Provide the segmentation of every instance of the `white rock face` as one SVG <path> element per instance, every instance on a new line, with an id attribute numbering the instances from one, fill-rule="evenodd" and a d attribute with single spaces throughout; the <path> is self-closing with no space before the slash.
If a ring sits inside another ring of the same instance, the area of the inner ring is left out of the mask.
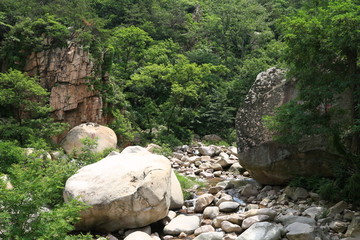
<path id="1" fill-rule="evenodd" d="M 176 236 L 183 232 L 183 233 L 188 234 L 192 234 L 200 225 L 200 218 L 197 216 L 190 216 L 180 215 L 176 217 L 169 223 L 169 224 L 164 227 L 164 233 L 167 234 Z"/>
<path id="2" fill-rule="evenodd" d="M 117 142 L 117 138 L 115 132 L 111 129 L 107 127 L 98 124 L 92 123 L 85 123 L 75 127 L 71 129 L 65 137 L 60 144 L 67 154 L 70 154 L 74 152 L 78 154 L 80 153 L 83 146 L 81 140 L 87 137 L 93 139 L 97 139 L 97 146 L 94 150 L 94 152 L 101 152 L 108 148 L 116 148 Z"/>
<path id="3" fill-rule="evenodd" d="M 74 175 L 68 179 L 65 186 L 64 195 L 65 202 L 75 198 L 91 206 L 92 207 L 82 212 L 81 221 L 75 225 L 78 230 L 91 230 L 103 232 L 110 232 L 122 229 L 143 227 L 166 217 L 170 206 L 171 194 L 171 177 L 172 171 L 169 160 L 163 156 L 152 154 L 145 150 L 137 153 L 127 153 L 115 154 L 107 157 L 96 163 L 83 167 Z"/>
<path id="4" fill-rule="evenodd" d="M 281 239 L 281 235 L 282 227 L 276 224 L 267 222 L 260 222 L 254 224 L 239 236 L 236 240 L 279 240 Z"/>

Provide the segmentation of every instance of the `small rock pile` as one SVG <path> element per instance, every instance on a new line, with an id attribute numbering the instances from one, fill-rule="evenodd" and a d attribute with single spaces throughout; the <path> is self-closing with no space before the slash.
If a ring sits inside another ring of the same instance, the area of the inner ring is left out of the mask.
<path id="1" fill-rule="evenodd" d="M 160 238 L 167 240 L 189 239 L 200 240 L 341 240 L 351 240 L 360 239 L 360 213 L 352 210 L 352 206 L 343 201 L 329 207 L 326 202 L 321 200 L 317 194 L 298 187 L 263 186 L 251 179 L 246 171 L 239 165 L 235 147 L 200 146 L 195 147 L 183 146 L 177 149 L 170 158 L 172 165 L 178 172 L 188 176 L 195 176 L 210 183 L 206 191 L 198 192 L 194 189 L 195 199 L 187 200 L 182 208 L 176 212 L 170 211 L 167 217 L 161 221 L 165 226 Z M 125 240 L 138 239 L 134 235 L 130 234 Z M 150 238 L 141 239 L 159 239 L 159 237 L 146 235 Z"/>

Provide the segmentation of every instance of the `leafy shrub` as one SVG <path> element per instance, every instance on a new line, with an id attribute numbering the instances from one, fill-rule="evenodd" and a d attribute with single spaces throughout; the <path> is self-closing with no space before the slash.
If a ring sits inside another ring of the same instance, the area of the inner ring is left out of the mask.
<path id="1" fill-rule="evenodd" d="M 155 139 L 155 143 L 161 145 L 170 146 L 168 147 L 174 148 L 183 144 L 181 140 L 180 140 L 171 132 L 167 130 L 161 130 L 157 135 Z"/>
<path id="2" fill-rule="evenodd" d="M 19 147 L 17 143 L 13 141 L 0 141 L 0 173 L 5 173 L 5 174 L 9 173 L 8 170 L 12 164 L 17 163 L 18 163 L 25 157 L 24 155 L 24 151 L 23 149 Z"/>
<path id="3" fill-rule="evenodd" d="M 40 138 L 49 140 L 49 137 L 61 133 L 63 130 L 64 124 L 60 123 L 55 123 L 50 117 L 51 108 L 46 103 L 46 98 L 48 97 L 48 93 L 45 89 L 41 87 L 38 79 L 27 75 L 17 70 L 11 70 L 7 73 L 0 73 L 0 139 L 5 140 L 17 140 L 21 145 L 25 145 L 27 143 L 33 138 L 40 139 Z"/>
<path id="4" fill-rule="evenodd" d="M 77 166 L 80 167 L 94 163 L 98 161 L 107 156 L 110 152 L 114 150 L 115 149 L 110 148 L 106 149 L 102 152 L 98 153 L 93 151 L 97 147 L 98 143 L 97 144 L 98 139 L 96 138 L 84 137 L 86 138 L 81 139 L 83 146 L 80 151 L 80 153 L 74 152 L 73 153 L 71 157 L 76 159 Z"/>
<path id="5" fill-rule="evenodd" d="M 132 127 L 131 123 L 127 117 L 126 119 L 126 113 L 123 113 L 118 110 L 115 110 L 111 112 L 115 119 L 110 125 L 110 129 L 111 127 L 119 138 L 119 143 L 125 145 L 130 142 L 134 141 L 135 136 L 135 132 L 133 128 Z"/>
<path id="6" fill-rule="evenodd" d="M 190 190 L 194 189 L 195 186 L 198 186 L 195 188 L 204 187 L 205 185 L 205 183 L 198 180 L 194 178 L 186 176 L 184 176 L 176 172 L 175 173 L 175 174 L 180 183 L 183 192 L 184 198 L 185 199 L 191 199 L 192 195 L 190 191 Z"/>
<path id="7" fill-rule="evenodd" d="M 0 238 L 5 239 L 19 239 L 23 240 L 38 239 L 90 239 L 89 236 L 68 236 L 68 232 L 73 230 L 73 225 L 79 218 L 79 212 L 87 207 L 76 201 L 67 203 L 63 203 L 62 198 L 62 192 L 65 180 L 73 174 L 77 170 L 77 166 L 73 163 L 60 159 L 56 161 L 45 158 L 39 158 L 44 152 L 35 152 L 31 155 L 23 159 L 18 163 L 9 168 L 9 177 L 14 189 L 6 189 L 4 182 L 0 182 L 0 203 L 1 207 L 0 220 Z"/>
<path id="8" fill-rule="evenodd" d="M 170 156 L 172 155 L 173 151 L 169 144 L 161 144 L 160 147 L 160 149 L 156 148 L 154 148 L 153 153 L 165 156 L 165 157 Z"/>

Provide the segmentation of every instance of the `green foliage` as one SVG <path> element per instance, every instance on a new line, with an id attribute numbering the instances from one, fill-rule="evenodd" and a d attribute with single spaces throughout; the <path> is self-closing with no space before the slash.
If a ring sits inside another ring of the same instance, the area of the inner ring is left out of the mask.
<path id="1" fill-rule="evenodd" d="M 117 69 L 116 71 L 121 79 L 128 79 L 133 72 L 141 65 L 140 61 L 142 60 L 145 49 L 150 43 L 152 39 L 145 31 L 139 28 L 134 26 L 128 27 L 121 27 L 115 30 L 112 37 L 111 42 L 115 50 L 114 55 L 115 66 Z"/>
<path id="2" fill-rule="evenodd" d="M 24 144 L 33 137 L 40 139 L 47 139 L 51 136 L 58 134 L 63 130 L 63 124 L 55 123 L 49 117 L 51 109 L 44 99 L 49 94 L 40 85 L 37 78 L 30 77 L 16 70 L 11 70 L 7 73 L 0 73 L 0 116 L 2 124 L 0 126 L 0 138 L 4 140 L 10 140 L 14 139 L 18 140 L 20 144 Z"/>
<path id="3" fill-rule="evenodd" d="M 170 146 L 168 147 L 174 148 L 183 144 L 185 142 L 183 141 L 182 141 L 175 136 L 175 134 L 168 130 L 164 129 L 162 130 L 161 130 L 157 133 L 156 134 L 155 139 L 155 143 L 160 145 L 161 146 L 165 145 L 166 146 Z M 186 140 L 185 143 L 188 142 L 192 139 L 191 138 Z"/>
<path id="4" fill-rule="evenodd" d="M 284 37 L 288 46 L 286 56 L 290 66 L 289 77 L 295 76 L 298 80 L 300 104 L 291 103 L 287 106 L 292 115 L 287 119 L 306 118 L 306 128 L 299 127 L 295 130 L 305 134 L 310 128 L 324 133 L 324 128 L 338 136 L 342 132 L 349 131 L 360 116 L 356 107 L 359 100 L 358 88 L 359 83 L 357 74 L 358 68 L 358 60 L 357 55 L 360 38 L 357 29 L 360 22 L 359 14 L 360 9 L 356 1 L 347 1 L 329 0 L 316 5 L 313 0 L 309 5 L 292 16 L 285 18 L 281 25 L 284 32 Z M 346 109 L 350 114 L 350 119 L 344 119 L 345 113 L 337 110 L 336 103 L 338 96 L 347 89 L 351 89 L 349 93 L 353 105 Z M 354 140 L 358 138 L 358 133 L 354 132 Z M 288 131 L 284 135 L 293 133 Z M 283 134 L 280 128 L 278 133 Z M 330 119 L 338 119 L 331 122 Z M 279 112 L 284 113 L 285 109 Z"/>
<path id="5" fill-rule="evenodd" d="M 30 18 L 24 18 L 16 23 L 6 34 L 1 49 L 0 47 L 2 53 L 0 57 L 5 59 L 14 67 L 21 69 L 23 68 L 27 56 L 34 51 L 40 51 L 46 49 L 66 46 L 66 42 L 70 35 L 68 28 L 58 21 L 55 16 L 46 14 L 43 18 L 39 18 L 35 20 Z M 44 38 L 48 38 L 48 44 L 44 45 Z"/>
<path id="6" fill-rule="evenodd" d="M 296 11 L 291 15 L 283 18 L 280 24 L 287 45 L 285 57 L 289 67 L 288 78 L 296 77 L 299 94 L 298 98 L 278 108 L 275 116 L 265 117 L 268 127 L 277 134 L 276 139 L 284 143 L 294 144 L 304 137 L 318 135 L 323 136 L 329 141 L 328 145 L 335 148 L 342 156 L 333 166 L 335 180 L 324 180 L 318 190 L 321 195 L 332 200 L 343 198 L 356 202 L 358 198 L 351 195 L 356 193 L 360 190 L 353 182 L 358 176 L 360 171 L 359 164 L 359 155 L 360 151 L 359 144 L 360 134 L 358 126 L 360 115 L 358 106 L 360 101 L 359 68 L 359 60 L 358 56 L 360 37 L 359 33 L 360 15 L 360 8 L 357 1 L 351 0 L 342 1 L 338 0 L 330 0 L 326 1 L 309 1 L 300 9 Z M 343 103 L 345 99 L 349 100 L 348 104 Z"/>
<path id="7" fill-rule="evenodd" d="M 0 141 L 0 173 L 8 174 L 10 168 L 12 164 L 19 163 L 24 157 L 24 151 L 23 149 L 19 147 L 17 143 L 12 141 Z"/>
<path id="8" fill-rule="evenodd" d="M 13 189 L 6 189 L 4 184 L 1 184 L 0 193 L 0 203 L 2 207 L 0 225 L 0 237 L 5 239 L 82 239 L 80 238 L 72 238 L 67 235 L 69 231 L 73 230 L 73 225 L 79 218 L 79 211 L 87 207 L 75 201 L 64 204 L 62 201 L 62 190 L 66 179 L 76 172 L 77 168 L 75 164 L 59 159 L 56 161 L 46 158 L 42 158 L 43 152 L 35 152 L 28 157 L 24 157 L 19 163 L 15 164 L 8 170 L 10 179 Z"/>
<path id="9" fill-rule="evenodd" d="M 194 178 L 186 176 L 184 176 L 176 172 L 175 173 L 175 174 L 180 183 L 183 193 L 185 199 L 187 200 L 192 198 L 191 190 L 195 190 L 195 188 L 204 187 L 205 185 L 203 182 L 199 181 Z"/>
<path id="10" fill-rule="evenodd" d="M 79 167 L 80 167 L 94 163 L 98 161 L 107 156 L 110 152 L 114 150 L 115 149 L 110 148 L 98 153 L 94 151 L 96 148 L 98 144 L 97 140 L 99 139 L 95 138 L 86 137 L 80 140 L 83 145 L 79 153 L 75 151 L 72 155 L 73 158 L 76 158 L 76 162 L 78 166 Z"/>
<path id="11" fill-rule="evenodd" d="M 172 149 L 173 149 L 169 144 L 165 143 L 160 143 L 155 140 L 155 144 L 159 145 L 160 146 L 160 150 L 159 148 L 154 148 L 152 152 L 156 154 L 162 155 L 166 157 L 168 157 L 172 155 L 173 151 Z"/>
<path id="12" fill-rule="evenodd" d="M 126 112 L 122 113 L 122 112 L 118 110 L 114 110 L 112 113 L 115 119 L 109 126 L 115 132 L 118 137 L 118 145 L 125 145 L 130 142 L 133 142 L 135 137 L 135 133 L 136 133 L 131 124 L 128 117 L 125 116 L 129 113 Z"/>

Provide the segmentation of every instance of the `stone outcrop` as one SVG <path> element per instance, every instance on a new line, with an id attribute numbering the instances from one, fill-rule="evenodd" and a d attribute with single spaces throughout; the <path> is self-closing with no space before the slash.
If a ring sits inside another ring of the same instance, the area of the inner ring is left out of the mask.
<path id="1" fill-rule="evenodd" d="M 144 151 L 129 153 L 113 154 L 93 164 L 83 167 L 74 175 L 67 180 L 64 192 L 64 197 L 66 201 L 76 198 L 92 207 L 82 212 L 80 222 L 76 224 L 76 228 L 80 230 L 91 230 L 103 232 L 110 232 L 123 229 L 142 227 L 153 223 L 166 217 L 170 208 L 171 198 L 171 180 L 172 170 L 169 160 L 165 157 L 147 152 L 144 148 Z"/>
<path id="2" fill-rule="evenodd" d="M 67 134 L 60 144 L 67 154 L 71 154 L 72 153 L 77 154 L 81 153 L 81 150 L 83 146 L 82 140 L 85 138 L 90 138 L 96 140 L 97 145 L 93 152 L 99 153 L 107 149 L 111 148 L 115 149 L 117 145 L 117 138 L 115 132 L 111 129 L 107 127 L 98 124 L 92 123 L 84 123 L 71 129 Z"/>
<path id="3" fill-rule="evenodd" d="M 50 92 L 50 105 L 53 110 L 52 117 L 57 121 L 69 123 L 70 128 L 85 122 L 93 122 L 103 124 L 109 121 L 102 115 L 103 104 L 102 99 L 99 94 L 89 83 L 89 78 L 93 77 L 94 65 L 90 58 L 89 53 L 72 42 L 67 48 L 58 48 L 32 53 L 28 58 L 26 62 L 25 71 L 31 75 L 35 75 L 39 76 L 42 86 Z M 60 141 L 63 135 L 55 140 Z"/>
<path id="4" fill-rule="evenodd" d="M 326 141 L 320 137 L 304 138 L 297 146 L 291 146 L 279 144 L 272 140 L 273 134 L 265 127 L 263 117 L 267 115 L 273 115 L 275 108 L 282 105 L 290 100 L 295 98 L 297 94 L 294 81 L 286 81 L 283 70 L 275 68 L 271 68 L 266 71 L 259 74 L 246 97 L 245 101 L 239 109 L 236 118 L 236 127 L 238 139 L 238 155 L 241 166 L 247 169 L 255 180 L 264 184 L 285 184 L 295 176 L 317 175 L 322 176 L 331 176 L 331 162 L 340 157 L 332 151 Z"/>

